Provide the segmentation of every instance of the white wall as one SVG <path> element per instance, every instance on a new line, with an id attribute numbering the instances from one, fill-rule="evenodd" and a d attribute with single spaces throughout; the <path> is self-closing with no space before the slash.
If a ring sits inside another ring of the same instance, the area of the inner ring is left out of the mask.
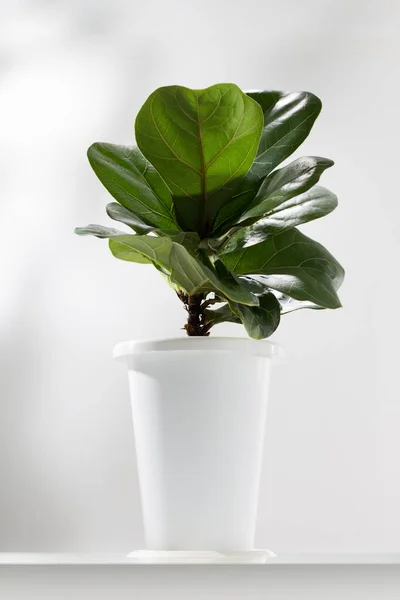
<path id="1" fill-rule="evenodd" d="M 348 270 L 341 297 L 345 308 L 337 311 L 299 312 L 286 316 L 274 338 L 288 348 L 288 362 L 275 369 L 269 417 L 257 544 L 279 551 L 400 551 L 399 394 L 397 356 L 400 235 L 397 231 L 400 201 L 398 192 L 399 2 L 371 0 L 233 1 L 215 0 L 191 1 L 59 0 L 48 3 L 24 0 L 1 5 L 0 70 L 1 258 L 0 332 L 0 551 L 70 550 L 129 551 L 142 543 L 126 373 L 111 361 L 111 347 L 122 339 L 181 335 L 184 312 L 171 291 L 152 269 L 114 260 L 103 241 L 73 236 L 74 226 L 107 221 L 104 210 L 108 198 L 86 161 L 85 152 L 91 141 L 132 142 L 134 116 L 150 92 L 160 85 L 176 83 L 199 88 L 221 81 L 233 81 L 245 89 L 263 88 L 313 91 L 322 98 L 325 107 L 309 139 L 295 156 L 309 153 L 333 158 L 337 165 L 324 175 L 323 183 L 339 194 L 340 206 L 334 214 L 303 229 L 326 245 Z M 238 335 L 236 326 L 220 327 L 219 335 Z"/>

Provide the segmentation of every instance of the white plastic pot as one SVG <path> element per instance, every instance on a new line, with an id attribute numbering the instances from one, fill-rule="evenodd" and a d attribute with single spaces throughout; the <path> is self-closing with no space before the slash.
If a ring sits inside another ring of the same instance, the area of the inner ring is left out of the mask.
<path id="1" fill-rule="evenodd" d="M 253 549 L 267 405 L 267 392 L 271 360 L 277 353 L 277 347 L 270 342 L 231 338 L 206 337 L 152 341 L 124 342 L 117 345 L 113 357 L 126 361 L 128 368 L 146 546 L 148 550 L 202 550 L 225 551 Z"/>

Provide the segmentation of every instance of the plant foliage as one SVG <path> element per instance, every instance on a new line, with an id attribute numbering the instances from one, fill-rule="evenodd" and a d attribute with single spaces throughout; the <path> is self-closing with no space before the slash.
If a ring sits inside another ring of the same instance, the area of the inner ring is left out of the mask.
<path id="1" fill-rule="evenodd" d="M 317 184 L 324 170 L 334 165 L 330 159 L 312 156 L 299 158 L 280 168 L 276 168 L 295 151 L 308 135 L 321 109 L 320 99 L 308 92 L 288 93 L 269 91 L 245 93 L 235 85 L 223 83 L 199 91 L 179 86 L 162 87 L 152 93 L 138 113 L 135 124 L 136 147 L 95 142 L 88 150 L 89 161 L 96 175 L 116 201 L 108 204 L 106 210 L 109 217 L 127 226 L 127 231 L 95 225 L 75 229 L 78 234 L 109 238 L 109 247 L 115 257 L 126 261 L 153 264 L 171 284 L 188 312 L 188 321 L 185 327 L 188 335 L 208 335 L 212 327 L 223 322 L 242 323 L 250 337 L 260 339 L 270 336 L 277 329 L 282 314 L 301 308 L 337 308 L 341 306 L 337 293 L 345 275 L 342 267 L 324 247 L 298 230 L 298 226 L 329 214 L 337 205 L 336 195 Z"/>

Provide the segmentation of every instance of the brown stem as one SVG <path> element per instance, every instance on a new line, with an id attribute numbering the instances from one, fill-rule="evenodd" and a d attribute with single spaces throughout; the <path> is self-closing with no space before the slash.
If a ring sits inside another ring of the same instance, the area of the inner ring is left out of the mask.
<path id="1" fill-rule="evenodd" d="M 188 319 L 184 327 L 188 336 L 208 336 L 209 332 L 210 326 L 204 322 L 204 309 L 209 305 L 208 301 L 203 302 L 204 294 L 199 294 L 190 296 L 181 291 L 180 290 L 177 294 L 179 298 L 183 303 L 188 315 Z"/>

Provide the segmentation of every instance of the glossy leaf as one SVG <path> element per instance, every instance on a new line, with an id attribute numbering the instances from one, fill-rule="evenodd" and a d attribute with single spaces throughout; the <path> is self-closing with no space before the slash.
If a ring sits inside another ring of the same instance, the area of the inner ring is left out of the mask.
<path id="1" fill-rule="evenodd" d="M 330 191 L 320 186 L 316 186 L 310 190 L 286 201 L 275 209 L 270 211 L 265 218 L 259 220 L 254 225 L 238 228 L 228 239 L 223 248 L 224 253 L 238 249 L 236 248 L 248 247 L 262 242 L 279 231 L 290 229 L 324 216 L 331 212 L 337 205 L 337 197 Z"/>
<path id="2" fill-rule="evenodd" d="M 179 86 L 160 87 L 149 97 L 139 112 L 135 124 L 135 132 L 138 145 L 143 154 L 157 169 L 173 193 L 179 222 L 184 229 L 204 234 L 208 228 L 214 192 L 244 175 L 252 164 L 258 148 L 263 122 L 263 118 L 259 104 L 246 95 L 235 84 L 218 84 L 207 89 L 193 90 Z"/>
<path id="3" fill-rule="evenodd" d="M 305 308 L 322 310 L 324 308 L 309 301 L 300 301 L 290 297 L 275 290 L 271 290 L 268 285 L 268 277 L 261 275 L 257 275 L 252 277 L 246 276 L 240 276 L 240 280 L 245 287 L 257 295 L 262 295 L 271 292 L 275 295 L 281 307 L 281 315 L 301 309 Z"/>
<path id="4" fill-rule="evenodd" d="M 143 221 L 134 213 L 117 203 L 109 203 L 106 207 L 106 211 L 109 217 L 114 220 L 124 223 L 132 229 L 138 234 L 146 234 L 157 230 L 156 226 L 148 225 Z"/>
<path id="5" fill-rule="evenodd" d="M 325 169 L 331 167 L 334 163 L 329 159 L 317 157 L 303 157 L 294 161 L 288 165 L 270 174 L 263 182 L 255 198 L 237 222 L 239 223 L 251 219 L 260 218 L 267 215 L 283 205 L 289 200 L 296 196 L 298 196 L 309 190 L 319 181 L 321 175 Z"/>
<path id="6" fill-rule="evenodd" d="M 263 339 L 270 336 L 278 328 L 280 321 L 280 305 L 277 299 L 273 293 L 267 293 L 259 297 L 259 306 L 254 307 L 246 306 L 230 302 L 230 306 L 232 310 L 240 319 L 250 337 L 256 339 Z"/>
<path id="7" fill-rule="evenodd" d="M 95 143 L 89 148 L 88 153 L 89 162 L 99 179 L 119 204 L 133 213 L 146 224 L 167 232 L 177 233 L 180 229 L 175 220 L 173 201 L 168 187 L 154 168 L 136 147 L 124 146 L 105 143 Z"/>
<path id="8" fill-rule="evenodd" d="M 247 246 L 245 240 L 242 245 L 236 246 L 234 250 L 229 251 L 229 245 L 221 257 L 225 264 L 238 274 L 249 275 L 255 274 L 267 276 L 263 280 L 270 287 L 298 300 L 307 300 L 326 308 L 337 308 L 341 306 L 339 299 L 336 293 L 342 282 L 344 275 L 343 269 L 330 253 L 320 244 L 309 238 L 296 229 L 290 229 L 267 237 L 264 241 Z"/>
<path id="9" fill-rule="evenodd" d="M 268 284 L 268 277 L 262 275 L 250 276 L 240 276 L 239 278 L 243 286 L 257 296 L 262 296 L 270 292 L 274 294 L 280 304 L 281 310 L 281 315 L 301 309 L 305 308 L 319 310 L 324 308 L 309 301 L 300 301 L 290 297 L 276 290 L 271 289 Z"/>
<path id="10" fill-rule="evenodd" d="M 305 309 L 320 310 L 324 308 L 308 301 L 300 301 L 296 300 L 278 292 L 274 292 L 281 306 L 281 314 L 287 314 L 301 309 Z"/>
<path id="11" fill-rule="evenodd" d="M 249 174 L 250 177 L 263 178 L 294 152 L 307 137 L 322 107 L 321 101 L 315 95 L 308 92 L 297 92 L 258 91 L 247 93 L 250 97 L 260 104 L 264 117 L 264 125 L 256 157 Z"/>
<path id="12" fill-rule="evenodd" d="M 315 187 L 300 195 L 292 198 L 281 205 L 274 210 L 267 214 L 266 218 L 257 222 L 255 226 L 258 230 L 265 227 L 269 230 L 283 230 L 293 228 L 311 221 L 325 216 L 334 210 L 338 204 L 336 195 L 321 186 L 315 186 Z"/>
<path id="13" fill-rule="evenodd" d="M 168 272 L 171 282 L 191 295 L 217 290 L 227 298 L 245 304 L 258 305 L 258 298 L 241 286 L 237 277 L 230 271 L 228 267 L 219 261 L 214 266 L 210 263 L 206 264 L 192 254 L 182 245 L 175 242 L 169 237 L 160 237 L 128 235 L 110 239 L 109 246 L 113 255 L 120 259 L 130 261 L 132 252 L 135 263 L 137 252 L 147 259 L 155 263 Z"/>
<path id="14" fill-rule="evenodd" d="M 250 97 L 260 104 L 263 112 L 264 124 L 256 157 L 251 167 L 244 177 L 228 186 L 226 193 L 230 200 L 222 205 L 213 222 L 213 233 L 220 235 L 226 231 L 236 222 L 252 203 L 258 192 L 263 179 L 273 171 L 280 163 L 291 155 L 307 137 L 321 109 L 321 101 L 314 95 L 308 92 L 296 92 L 292 93 L 273 91 L 262 91 L 258 92 L 247 92 Z"/>

